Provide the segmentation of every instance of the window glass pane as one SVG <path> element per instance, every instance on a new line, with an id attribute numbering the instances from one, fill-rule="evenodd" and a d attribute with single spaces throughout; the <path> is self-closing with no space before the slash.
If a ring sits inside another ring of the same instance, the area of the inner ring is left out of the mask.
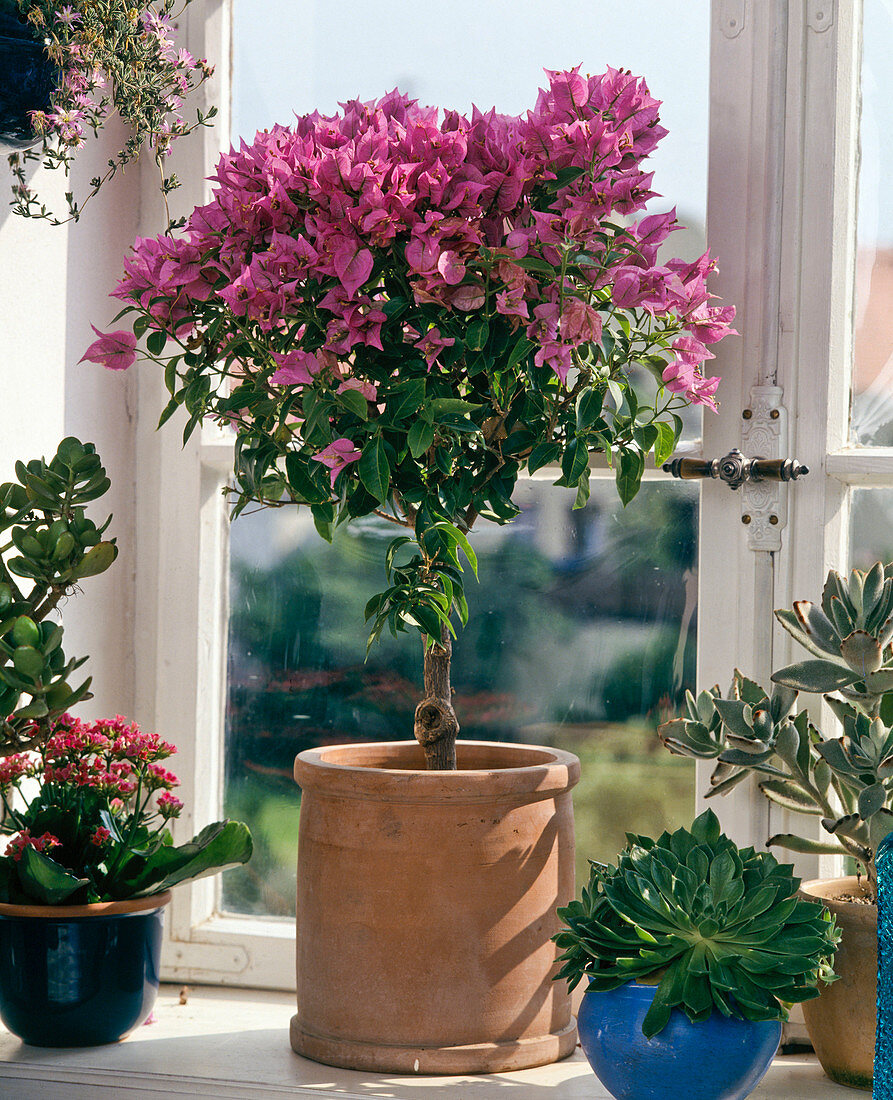
<path id="1" fill-rule="evenodd" d="M 877 560 L 886 563 L 893 562 L 893 488 L 859 489 L 853 491 L 850 526 L 850 568 L 869 569 Z"/>
<path id="2" fill-rule="evenodd" d="M 611 482 L 596 481 L 588 507 L 572 511 L 574 493 L 530 480 L 517 490 L 523 515 L 508 526 L 483 525 L 474 535 L 481 582 L 468 579 L 469 624 L 454 645 L 453 680 L 462 737 L 554 744 L 579 754 L 584 775 L 575 793 L 580 880 L 588 874 L 587 858 L 613 859 L 628 830 L 653 832 L 689 821 L 695 796 L 692 762 L 671 756 L 656 741 L 656 724 L 676 711 L 684 686 L 693 686 L 695 657 L 697 486 L 662 481 L 646 483 L 632 507 L 622 510 Z M 391 525 L 375 520 L 359 531 L 342 529 L 331 548 L 318 537 L 308 516 L 288 508 L 239 517 L 232 529 L 232 589 L 225 813 L 250 822 L 258 851 L 251 864 L 224 876 L 224 906 L 236 912 L 292 913 L 299 793 L 290 776 L 295 752 L 320 743 L 412 738 L 413 711 L 421 695 L 421 646 L 416 636 L 385 637 L 365 661 L 363 606 L 382 583 L 384 547 L 395 534 Z"/>
<path id="3" fill-rule="evenodd" d="M 893 71 L 889 63 L 893 45 L 893 2 L 889 0 L 865 0 L 864 11 L 860 145 L 856 279 L 855 351 L 852 432 L 855 441 L 866 445 L 893 446 L 893 191 L 888 183 L 893 176 L 893 143 L 889 140 L 893 122 Z"/>

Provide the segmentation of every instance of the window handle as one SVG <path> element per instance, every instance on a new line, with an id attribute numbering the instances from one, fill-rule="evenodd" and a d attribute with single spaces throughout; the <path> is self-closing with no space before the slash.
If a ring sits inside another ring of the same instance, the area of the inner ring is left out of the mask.
<path id="1" fill-rule="evenodd" d="M 754 483 L 763 481 L 784 482 L 795 480 L 809 472 L 809 468 L 793 459 L 748 458 L 736 447 L 722 458 L 707 460 L 683 457 L 672 459 L 662 466 L 663 471 L 681 479 L 718 478 L 725 482 L 733 491 L 746 482 Z"/>

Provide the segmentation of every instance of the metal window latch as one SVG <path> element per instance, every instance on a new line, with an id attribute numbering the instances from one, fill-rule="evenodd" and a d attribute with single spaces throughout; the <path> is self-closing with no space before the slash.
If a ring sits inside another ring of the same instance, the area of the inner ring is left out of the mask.
<path id="1" fill-rule="evenodd" d="M 742 414 L 742 448 L 757 457 L 750 458 L 736 448 L 722 458 L 710 460 L 690 458 L 675 458 L 663 465 L 663 470 L 675 477 L 684 479 L 707 478 L 721 479 L 733 490 L 741 489 L 741 522 L 748 527 L 748 547 L 754 550 L 776 551 L 781 549 L 781 533 L 787 522 L 787 493 L 782 485 L 796 480 L 809 472 L 808 468 L 796 460 L 782 457 L 787 449 L 787 414 L 782 402 L 783 390 L 776 386 L 756 386 L 751 388 L 751 401 Z"/>
<path id="2" fill-rule="evenodd" d="M 670 460 L 661 467 L 664 471 L 679 479 L 719 478 L 728 484 L 732 490 L 737 490 L 743 483 L 768 481 L 783 482 L 794 480 L 809 472 L 808 467 L 790 459 L 748 458 L 736 448 L 720 459 L 704 460 L 683 457 Z"/>

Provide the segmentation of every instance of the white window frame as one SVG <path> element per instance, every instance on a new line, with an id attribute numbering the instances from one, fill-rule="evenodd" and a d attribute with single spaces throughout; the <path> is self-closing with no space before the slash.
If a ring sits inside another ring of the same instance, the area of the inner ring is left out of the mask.
<path id="1" fill-rule="evenodd" d="M 754 384 L 781 385 L 790 421 L 789 455 L 807 463 L 812 473 L 788 490 L 789 517 L 780 553 L 748 550 L 738 500 L 723 483 L 705 483 L 701 497 L 698 683 L 726 683 L 737 666 L 766 684 L 771 669 L 793 658 L 787 636 L 772 625 L 771 609 L 819 592 L 827 569 L 846 564 L 849 485 L 893 484 L 893 450 L 848 447 L 855 225 L 855 180 L 861 3 L 809 0 L 778 4 L 757 0 L 713 0 L 711 18 L 711 112 L 708 241 L 723 265 L 713 289 L 738 307 L 741 338 L 720 344 L 715 365 L 723 378 L 721 416 L 705 415 L 703 455 L 720 456 L 741 444 L 741 415 Z M 179 769 L 189 816 L 175 824 L 178 841 L 219 815 L 222 803 L 227 604 L 227 523 L 220 495 L 230 467 L 230 445 L 215 433 L 196 435 L 183 450 L 176 429 L 152 430 L 166 397 L 158 376 L 139 373 L 136 646 L 136 713 L 180 746 Z M 166 978 L 273 988 L 293 988 L 293 922 L 224 916 L 217 913 L 218 879 L 178 887 L 172 904 L 165 953 Z M 187 43 L 192 52 L 218 58 L 218 74 L 208 93 L 213 102 L 228 103 L 231 0 L 209 0 L 188 8 Z M 716 807 L 726 827 L 740 843 L 763 843 L 777 818 L 752 786 L 738 790 Z M 203 201 L 197 160 L 207 167 L 230 127 L 226 108 L 182 175 L 181 206 Z M 799 861 L 806 874 L 820 869 L 808 859 Z M 593 476 L 612 476 L 600 461 Z"/>

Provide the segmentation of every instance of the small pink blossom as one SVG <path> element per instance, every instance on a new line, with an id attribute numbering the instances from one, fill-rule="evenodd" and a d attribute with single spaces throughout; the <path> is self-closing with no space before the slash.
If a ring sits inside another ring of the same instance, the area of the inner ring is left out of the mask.
<path id="1" fill-rule="evenodd" d="M 427 333 L 415 342 L 414 346 L 420 350 L 426 361 L 429 371 L 443 349 L 455 344 L 455 339 L 451 337 L 443 337 L 437 327 L 432 327 Z"/>
<path id="2" fill-rule="evenodd" d="M 94 325 L 90 326 L 99 338 L 90 345 L 79 362 L 87 361 L 99 364 L 111 370 L 126 370 L 136 361 L 136 336 L 131 332 L 121 330 L 105 334 L 101 333 Z"/>
<path id="3" fill-rule="evenodd" d="M 111 834 L 109 830 L 102 826 L 97 826 L 90 838 L 90 843 L 97 847 L 103 846 L 111 838 Z"/>
<path id="4" fill-rule="evenodd" d="M 338 475 L 347 466 L 359 460 L 362 454 L 349 439 L 343 437 L 336 440 L 313 457 L 314 461 L 319 461 L 328 467 L 330 471 L 330 480 L 333 489 Z"/>

